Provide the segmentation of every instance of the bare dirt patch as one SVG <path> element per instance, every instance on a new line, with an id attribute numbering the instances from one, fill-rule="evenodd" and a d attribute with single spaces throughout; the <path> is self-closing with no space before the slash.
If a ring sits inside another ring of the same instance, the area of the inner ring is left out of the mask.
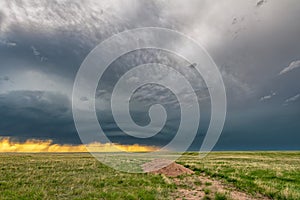
<path id="1" fill-rule="evenodd" d="M 259 194 L 257 194 L 254 196 L 238 190 L 234 187 L 230 185 L 224 183 L 218 180 L 213 179 L 204 175 L 205 174 L 197 175 L 195 174 L 190 176 L 178 177 L 173 178 L 172 180 L 179 188 L 176 193 L 173 194 L 174 199 L 181 200 L 179 199 L 195 200 L 204 199 L 202 198 L 209 199 L 214 199 L 218 196 L 222 196 L 227 199 L 238 200 L 265 200 L 270 199 Z"/>

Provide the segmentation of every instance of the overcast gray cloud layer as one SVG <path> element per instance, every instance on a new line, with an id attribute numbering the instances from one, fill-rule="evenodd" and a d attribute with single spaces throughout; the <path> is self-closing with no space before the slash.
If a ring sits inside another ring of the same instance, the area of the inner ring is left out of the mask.
<path id="1" fill-rule="evenodd" d="M 174 29 L 183 32 L 203 44 L 218 66 L 222 74 L 227 92 L 228 104 L 228 113 L 224 130 L 217 147 L 226 149 L 243 148 L 267 148 L 271 149 L 286 148 L 295 149 L 300 147 L 300 111 L 299 84 L 300 70 L 299 65 L 300 53 L 300 3 L 296 0 L 281 1 L 275 0 L 262 3 L 254 0 L 240 1 L 235 0 L 213 1 L 108 1 L 77 0 L 45 1 L 4 1 L 0 1 L 0 135 L 21 138 L 49 138 L 61 143 L 79 142 L 72 119 L 70 105 L 73 81 L 80 64 L 89 52 L 99 43 L 113 34 L 129 29 L 147 26 L 156 26 Z M 151 59 L 173 65 L 177 64 L 192 81 L 201 83 L 198 96 L 204 111 L 203 124 L 198 136 L 200 142 L 207 125 L 209 102 L 207 90 L 201 79 L 190 70 L 185 70 L 188 63 L 168 57 L 164 52 L 144 52 L 132 54 L 117 61 L 103 78 L 104 84 L 109 86 L 127 69 L 126 65 L 149 62 Z M 132 101 L 133 119 L 142 125 L 147 122 L 146 112 L 148 105 L 160 99 L 170 109 L 169 122 L 166 126 L 164 132 L 173 133 L 178 121 L 176 108 L 177 103 L 173 96 L 163 88 L 155 88 L 155 86 L 145 86 L 144 91 L 137 92 Z M 97 107 L 102 123 L 107 129 L 113 140 L 126 143 L 155 143 L 155 138 L 150 141 L 138 141 L 123 135 L 116 126 L 108 110 L 109 94 L 109 87 L 97 90 Z M 157 144 L 165 144 L 172 134 L 161 138 L 163 134 L 157 136 Z M 89 97 L 82 97 L 82 101 L 89 101 Z"/>

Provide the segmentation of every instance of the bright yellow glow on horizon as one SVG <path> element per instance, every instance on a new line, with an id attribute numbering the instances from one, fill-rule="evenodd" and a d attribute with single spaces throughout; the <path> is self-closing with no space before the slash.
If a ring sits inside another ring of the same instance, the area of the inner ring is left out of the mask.
<path id="1" fill-rule="evenodd" d="M 148 152 L 157 150 L 157 148 L 152 146 L 144 146 L 136 144 L 132 145 L 111 144 L 107 143 L 108 144 L 102 144 L 97 142 L 86 145 L 88 146 L 82 145 L 68 145 L 66 144 L 62 145 L 58 144 L 54 144 L 52 140 L 33 140 L 35 139 L 28 140 L 22 143 L 18 142 L 14 142 L 9 139 L 11 138 L 0 138 L 0 152 L 57 152 L 88 152 L 87 147 L 90 151 L 97 152 L 116 152 L 120 151 L 135 152 Z"/>

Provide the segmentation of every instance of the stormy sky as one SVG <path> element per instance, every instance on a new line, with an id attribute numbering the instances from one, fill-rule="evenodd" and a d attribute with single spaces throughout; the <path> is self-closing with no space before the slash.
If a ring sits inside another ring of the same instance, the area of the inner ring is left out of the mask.
<path id="1" fill-rule="evenodd" d="M 227 99 L 227 116 L 222 134 L 215 148 L 216 150 L 273 149 L 300 149 L 300 38 L 300 4 L 298 0 L 281 1 L 277 0 L 260 0 L 182 1 L 178 0 L 166 1 L 132 0 L 128 1 L 56 0 L 52 1 L 40 0 L 25 1 L 0 0 L 0 136 L 9 137 L 21 141 L 29 139 L 50 139 L 59 144 L 76 144 L 81 143 L 76 130 L 72 116 L 72 88 L 77 71 L 88 53 L 100 43 L 114 34 L 135 28 L 148 27 L 162 27 L 179 31 L 191 37 L 203 45 L 215 62 L 221 73 L 225 84 Z M 101 78 L 95 97 L 95 103 L 99 122 L 112 142 L 127 144 L 165 145 L 174 137 L 180 121 L 180 107 L 174 94 L 169 90 L 159 85 L 151 84 L 142 87 L 132 96 L 130 106 L 132 118 L 138 125 L 147 125 L 149 118 L 147 113 L 151 105 L 158 103 L 164 106 L 168 115 L 164 128 L 156 136 L 146 139 L 134 138 L 123 133 L 114 121 L 110 108 L 110 100 L 113 87 L 121 76 L 133 66 L 154 62 L 170 65 L 184 74 L 195 87 L 200 105 L 201 115 L 200 127 L 196 138 L 191 147 L 194 151 L 199 148 L 208 126 L 210 117 L 210 102 L 208 90 L 202 77 L 196 73 L 190 63 L 165 51 L 150 49 L 141 49 L 121 56 L 115 60 Z M 167 78 L 168 74 L 163 74 L 154 70 L 151 76 L 162 76 Z M 89 101 L 91 97 L 82 97 L 81 101 Z M 186 104 L 190 96 L 186 94 Z"/>

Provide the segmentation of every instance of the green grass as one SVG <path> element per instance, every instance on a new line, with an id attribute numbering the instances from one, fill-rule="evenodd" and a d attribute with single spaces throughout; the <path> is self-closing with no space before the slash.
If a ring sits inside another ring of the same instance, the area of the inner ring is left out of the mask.
<path id="1" fill-rule="evenodd" d="M 205 187 L 204 192 L 206 195 L 210 193 L 210 191 L 207 187 L 206 189 Z"/>
<path id="2" fill-rule="evenodd" d="M 215 198 L 213 199 L 218 200 L 228 200 L 228 196 L 227 198 L 226 194 L 216 192 L 218 193 L 215 194 Z"/>
<path id="3" fill-rule="evenodd" d="M 182 181 L 177 186 L 173 183 L 173 179 L 160 175 L 123 173 L 112 169 L 102 164 L 93 157 L 87 153 L 58 153 L 16 154 L 0 153 L 0 199 L 116 199 L 171 199 L 177 188 L 188 188 L 192 187 L 184 181 L 184 176 L 178 178 Z M 300 199 L 300 152 L 213 152 L 203 159 L 199 159 L 196 153 L 188 153 L 181 157 L 178 162 L 188 167 L 196 172 L 196 174 L 205 174 L 222 181 L 235 187 L 239 190 L 251 194 L 260 194 L 275 199 Z M 215 191 L 205 191 L 217 199 L 228 199 L 228 195 L 219 193 L 211 194 Z M 207 188 L 212 183 L 196 180 L 195 185 L 201 185 Z M 208 199 L 213 197 L 205 196 Z"/>
<path id="4" fill-rule="evenodd" d="M 197 159 L 197 154 L 187 153 L 178 162 L 199 173 L 204 173 L 212 177 L 223 180 L 227 183 L 229 183 L 241 190 L 251 194 L 255 194 L 259 193 L 274 199 L 300 199 L 300 152 L 213 152 L 205 158 L 201 160 Z"/>
<path id="5" fill-rule="evenodd" d="M 174 190 L 175 185 L 166 183 L 160 175 L 134 174 L 124 173 L 116 171 L 102 164 L 98 161 L 88 154 L 51 154 L 40 154 L 0 154 L 0 199 L 92 199 L 143 199 L 147 200 L 154 199 L 167 199 L 170 192 Z"/>

